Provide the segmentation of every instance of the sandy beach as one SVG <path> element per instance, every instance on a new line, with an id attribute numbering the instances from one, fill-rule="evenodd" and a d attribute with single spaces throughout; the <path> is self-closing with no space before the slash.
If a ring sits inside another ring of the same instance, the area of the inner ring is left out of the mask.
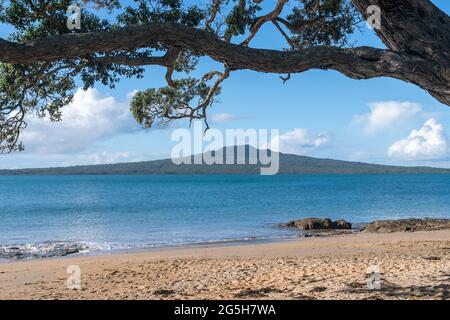
<path id="1" fill-rule="evenodd" d="M 62 258 L 0 263 L 0 299 L 448 299 L 450 288 L 450 230 L 439 231 L 383 234 L 363 233 L 291 240 L 271 243 L 224 246 L 206 246 L 166 249 L 99 256 L 77 256 Z M 67 288 L 67 268 L 71 265 L 78 265 L 81 270 L 81 290 L 71 290 Z M 379 270 L 381 288 L 368 290 L 367 279 L 374 270 Z"/>

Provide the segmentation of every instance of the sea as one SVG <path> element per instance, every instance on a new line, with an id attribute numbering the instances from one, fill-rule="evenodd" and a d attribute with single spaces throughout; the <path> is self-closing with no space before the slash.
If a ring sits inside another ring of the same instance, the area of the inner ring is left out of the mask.
<path id="1" fill-rule="evenodd" d="M 347 175 L 337 174 L 333 175 L 282 175 L 270 176 L 248 175 L 163 175 L 139 176 L 0 176 L 0 261 L 5 261 L 73 255 L 92 254 L 103 254 L 117 251 L 140 250 L 163 247 L 225 243 L 242 243 L 256 241 L 271 241 L 299 237 L 299 231 L 281 228 L 280 223 L 308 217 L 316 217 L 347 220 L 357 227 L 372 220 L 418 217 L 431 217 L 450 218 L 450 175 L 410 174 L 364 174 Z"/>

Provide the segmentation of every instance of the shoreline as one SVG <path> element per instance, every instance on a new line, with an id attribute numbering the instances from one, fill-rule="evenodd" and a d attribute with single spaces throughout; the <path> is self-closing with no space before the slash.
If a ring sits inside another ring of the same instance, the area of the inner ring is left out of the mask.
<path id="1" fill-rule="evenodd" d="M 138 247 L 122 248 L 95 250 L 87 252 L 71 253 L 62 255 L 42 256 L 36 256 L 21 258 L 12 258 L 0 257 L 0 265 L 5 264 L 23 261 L 30 261 L 48 259 L 55 259 L 75 257 L 104 256 L 133 253 L 176 250 L 177 249 L 188 249 L 216 247 L 241 246 L 257 244 L 274 243 L 299 240 L 311 237 L 317 238 L 320 237 L 326 237 L 343 234 L 356 234 L 361 232 L 360 228 L 354 228 L 350 230 L 311 230 L 313 231 L 291 229 L 290 234 L 274 236 L 248 237 L 233 239 L 206 241 L 176 244 L 150 245 Z M 41 243 L 62 243 L 62 241 L 45 241 Z M 273 227 L 288 229 L 277 224 Z M 82 242 L 74 241 L 73 244 L 78 244 Z M 10 245 L 10 247 L 17 247 L 17 245 Z M 71 242 L 67 242 L 69 245 Z"/>
<path id="2" fill-rule="evenodd" d="M 89 252 L 69 254 L 65 255 L 42 257 L 30 257 L 19 259 L 0 258 L 0 266 L 4 264 L 10 264 L 24 262 L 51 260 L 75 258 L 112 256 L 128 254 L 151 253 L 166 251 L 189 249 L 217 248 L 233 246 L 231 247 L 237 247 L 249 245 L 266 244 L 298 240 L 303 238 L 295 235 L 290 236 L 270 237 L 265 237 L 250 239 L 223 240 L 187 243 L 182 244 L 146 246 L 142 247 L 117 249 L 101 250 L 97 250 Z"/>
<path id="3" fill-rule="evenodd" d="M 302 299 L 448 299 L 450 287 L 450 230 L 382 234 L 360 233 L 322 237 L 287 239 L 262 243 L 212 244 L 166 248 L 153 248 L 148 250 L 98 255 L 81 255 L 17 261 L 0 264 L 0 299 Z M 381 270 L 382 290 L 368 290 L 366 286 L 366 271 L 375 263 Z M 69 265 L 80 265 L 82 290 L 68 290 L 66 284 L 68 275 L 66 271 Z"/>

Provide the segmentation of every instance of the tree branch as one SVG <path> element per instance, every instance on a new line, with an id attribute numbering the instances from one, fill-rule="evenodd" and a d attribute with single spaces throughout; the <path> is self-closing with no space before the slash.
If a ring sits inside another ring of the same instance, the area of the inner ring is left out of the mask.
<path id="1" fill-rule="evenodd" d="M 261 27 L 267 22 L 272 21 L 280 15 L 285 5 L 289 0 L 278 0 L 274 10 L 266 15 L 259 17 L 256 21 L 252 26 L 250 30 L 250 35 L 240 44 L 245 46 L 249 45 L 250 41 L 255 37 Z"/>
<path id="2" fill-rule="evenodd" d="M 211 24 L 213 23 L 216 18 L 217 14 L 220 10 L 221 0 L 213 0 L 214 2 L 211 9 L 211 14 L 209 18 L 206 22 L 205 25 L 205 29 L 210 32 L 214 32 L 212 28 L 211 29 Z"/>
<path id="3" fill-rule="evenodd" d="M 89 61 L 90 64 L 102 64 L 106 65 L 117 64 L 131 66 L 157 65 L 165 67 L 168 66 L 168 62 L 165 56 L 157 57 L 130 57 L 124 54 L 123 55 L 109 56 L 90 58 Z"/>
<path id="4" fill-rule="evenodd" d="M 315 47 L 292 52 L 251 48 L 233 44 L 220 39 L 213 34 L 206 31 L 178 24 L 158 23 L 127 27 L 116 31 L 96 33 L 70 34 L 37 40 L 23 44 L 14 43 L 0 39 L 0 62 L 19 64 L 28 64 L 45 61 L 54 61 L 62 59 L 75 58 L 100 51 L 104 52 L 120 50 L 130 50 L 149 46 L 159 42 L 171 47 L 183 47 L 200 54 L 207 55 L 217 61 L 227 64 L 231 70 L 242 69 L 248 69 L 261 72 L 276 73 L 298 73 L 313 69 L 330 69 L 338 71 L 353 79 L 366 79 L 385 76 L 413 83 L 428 91 L 441 102 L 450 105 L 450 96 L 449 87 L 450 71 L 448 65 L 443 65 L 406 53 L 366 47 L 355 48 Z M 162 65 L 164 61 L 156 57 L 151 57 L 140 62 Z M 133 63 L 125 59 L 125 64 Z M 136 65 L 137 61 L 132 64 Z"/>
<path id="5" fill-rule="evenodd" d="M 352 1 L 364 17 L 368 18 L 367 8 L 372 5 L 378 6 L 381 10 L 381 30 L 375 30 L 377 34 L 387 47 L 396 51 L 408 51 L 448 66 L 450 59 L 450 17 L 428 0 L 352 0 Z"/>

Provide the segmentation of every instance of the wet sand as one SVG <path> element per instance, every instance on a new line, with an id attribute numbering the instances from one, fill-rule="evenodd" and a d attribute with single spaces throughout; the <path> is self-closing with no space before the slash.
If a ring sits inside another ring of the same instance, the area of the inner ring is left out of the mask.
<path id="1" fill-rule="evenodd" d="M 77 256 L 62 258 L 0 263 L 0 299 L 448 299 L 450 290 L 450 230 L 385 234 L 372 234 L 364 233 L 292 240 L 281 242 L 224 246 L 206 246 L 166 249 L 99 256 Z M 81 290 L 67 289 L 67 267 L 75 264 L 81 269 Z M 373 280 L 369 290 L 367 282 L 368 278 Z"/>

